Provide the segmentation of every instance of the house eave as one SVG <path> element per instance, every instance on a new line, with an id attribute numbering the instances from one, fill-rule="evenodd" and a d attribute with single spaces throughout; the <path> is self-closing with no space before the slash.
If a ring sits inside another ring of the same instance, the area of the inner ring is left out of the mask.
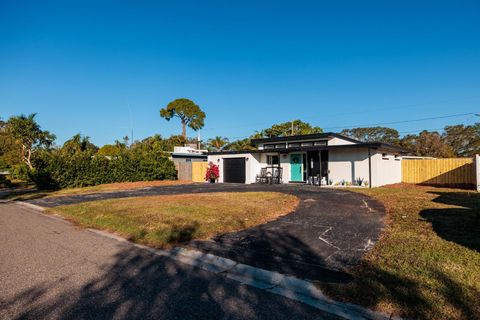
<path id="1" fill-rule="evenodd" d="M 325 150 L 333 150 L 363 148 L 378 149 L 376 150 L 384 151 L 401 154 L 406 154 L 408 151 L 398 146 L 389 144 L 377 142 L 370 142 L 368 143 L 346 144 L 344 145 L 320 146 L 300 147 L 271 149 L 251 150 L 226 151 L 214 152 L 209 152 L 208 155 L 217 155 L 240 154 L 250 154 L 273 153 L 278 153 L 282 154 L 294 152 L 316 151 Z"/>
<path id="2" fill-rule="evenodd" d="M 275 142 L 284 141 L 299 141 L 303 140 L 322 139 L 327 139 L 336 137 L 350 142 L 357 143 L 363 143 L 360 141 L 352 138 L 341 134 L 330 132 L 325 132 L 327 133 L 322 133 L 303 135 L 284 136 L 280 137 L 263 138 L 257 139 L 251 139 L 252 143 L 256 145 L 263 143 Z"/>

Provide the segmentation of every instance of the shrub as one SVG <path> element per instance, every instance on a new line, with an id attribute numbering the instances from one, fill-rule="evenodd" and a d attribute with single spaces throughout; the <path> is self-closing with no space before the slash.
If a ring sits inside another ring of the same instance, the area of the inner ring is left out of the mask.
<path id="1" fill-rule="evenodd" d="M 14 179 L 24 181 L 29 181 L 29 170 L 26 164 L 22 163 L 23 164 L 19 164 L 12 166 L 11 171 L 11 177 Z"/>
<path id="2" fill-rule="evenodd" d="M 11 182 L 6 176 L 2 174 L 1 176 L 0 174 L 0 188 L 8 188 L 12 185 Z"/>
<path id="3" fill-rule="evenodd" d="M 134 152 L 127 150 L 115 157 L 108 158 L 100 155 L 95 155 L 89 152 L 81 152 L 73 154 L 65 154 L 60 152 L 44 153 L 38 155 L 33 162 L 36 169 L 30 172 L 30 178 L 40 188 L 56 188 L 79 187 L 90 186 L 107 183 L 172 179 L 176 179 L 176 170 L 173 162 L 169 160 L 165 153 L 148 153 Z"/>

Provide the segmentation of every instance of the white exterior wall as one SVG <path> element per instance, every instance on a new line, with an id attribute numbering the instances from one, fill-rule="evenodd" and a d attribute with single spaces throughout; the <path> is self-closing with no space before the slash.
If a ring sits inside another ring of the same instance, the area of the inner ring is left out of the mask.
<path id="1" fill-rule="evenodd" d="M 384 158 L 381 151 L 371 150 L 371 182 L 369 176 L 369 171 L 368 148 L 361 147 L 357 148 L 351 148 L 329 150 L 329 178 L 334 185 L 344 180 L 348 182 L 353 183 L 356 178 L 362 178 L 374 187 L 401 182 L 402 177 L 401 170 L 401 155 L 396 158 L 394 154 L 387 154 Z M 278 153 L 273 153 L 251 154 L 250 153 L 238 154 L 209 155 L 207 160 L 219 165 L 220 177 L 218 182 L 223 182 L 223 158 L 247 158 L 246 165 L 246 184 L 255 183 L 256 175 L 260 173 L 261 168 L 267 166 L 267 155 L 278 155 Z M 280 153 L 280 165 L 283 170 L 283 182 L 287 184 L 290 179 L 290 155 L 285 156 Z"/>
<path id="2" fill-rule="evenodd" d="M 347 140 L 342 139 L 337 137 L 331 138 L 333 139 L 328 140 L 328 144 L 329 146 L 336 145 L 345 145 L 354 144 L 354 142 Z"/>
<path id="3" fill-rule="evenodd" d="M 339 183 L 343 180 L 353 183 L 356 178 L 362 178 L 366 181 L 369 181 L 368 148 L 350 148 L 346 149 L 339 149 L 329 150 L 329 161 L 328 165 L 329 171 L 329 180 L 331 180 L 333 184 Z"/>
<path id="4" fill-rule="evenodd" d="M 223 183 L 223 158 L 244 158 L 248 159 L 245 164 L 246 168 L 246 184 L 255 183 L 256 175 L 260 173 L 261 166 L 260 163 L 260 154 L 255 154 L 245 153 L 243 154 L 234 154 L 212 155 L 208 155 L 208 161 L 218 165 L 219 169 L 220 176 L 217 182 Z"/>
<path id="5" fill-rule="evenodd" d="M 373 187 L 386 185 L 389 184 L 400 183 L 402 180 L 402 160 L 401 156 L 395 157 L 395 155 L 387 153 L 383 156 L 381 150 L 372 155 L 372 173 Z"/>
<path id="6" fill-rule="evenodd" d="M 371 150 L 371 180 L 370 182 L 369 173 L 368 148 L 348 148 L 350 149 L 329 150 L 329 179 L 331 179 L 334 185 L 344 180 L 353 183 L 355 178 L 362 178 L 374 187 L 382 186 L 387 184 L 400 183 L 402 178 L 401 173 L 401 156 L 395 158 L 395 154 L 387 154 L 384 158 L 381 151 Z"/>

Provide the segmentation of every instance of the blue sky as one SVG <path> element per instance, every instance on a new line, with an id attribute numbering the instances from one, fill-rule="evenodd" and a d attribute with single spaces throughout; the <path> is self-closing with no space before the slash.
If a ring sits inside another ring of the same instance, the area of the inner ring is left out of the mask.
<path id="1" fill-rule="evenodd" d="M 335 132 L 345 127 L 475 112 L 480 112 L 480 1 L 350 1 L 118 1 L 0 1 L 0 117 L 5 118 L 15 114 L 37 112 L 41 126 L 55 133 L 60 143 L 78 132 L 90 136 L 95 144 L 110 143 L 130 133 L 132 123 L 136 140 L 157 133 L 167 136 L 181 132 L 180 123 L 174 120 L 167 122 L 159 117 L 159 109 L 175 98 L 184 97 L 194 100 L 207 114 L 205 128 L 200 132 L 204 138 L 219 135 L 234 138 L 243 137 L 277 122 L 301 119 Z M 468 115 L 441 119 L 393 124 L 402 133 L 441 128 L 446 124 L 471 123 L 480 118 Z"/>

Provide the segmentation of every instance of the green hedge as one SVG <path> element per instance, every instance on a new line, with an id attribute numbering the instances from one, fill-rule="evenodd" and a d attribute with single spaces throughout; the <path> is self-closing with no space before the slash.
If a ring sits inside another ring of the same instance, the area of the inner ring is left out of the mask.
<path id="1" fill-rule="evenodd" d="M 35 170 L 30 171 L 30 179 L 40 188 L 65 188 L 90 186 L 107 183 L 120 182 L 143 181 L 172 179 L 176 179 L 177 174 L 174 164 L 165 154 L 157 153 L 142 153 L 126 151 L 120 155 L 113 158 L 109 158 L 85 152 L 74 154 L 63 154 L 60 152 L 46 152 L 38 155 L 34 160 L 34 164 Z"/>
<path id="2" fill-rule="evenodd" d="M 11 181 L 4 175 L 0 175 L 0 188 L 7 188 L 11 187 Z"/>

